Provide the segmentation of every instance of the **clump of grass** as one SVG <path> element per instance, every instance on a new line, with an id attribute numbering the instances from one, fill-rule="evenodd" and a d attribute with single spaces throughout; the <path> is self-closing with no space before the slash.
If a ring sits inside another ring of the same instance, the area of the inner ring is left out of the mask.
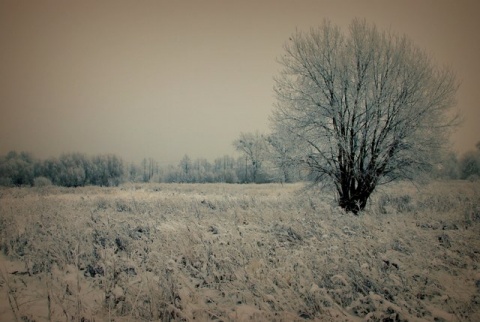
<path id="1" fill-rule="evenodd" d="M 396 211 L 397 213 L 412 212 L 415 208 L 412 202 L 412 198 L 409 194 L 396 195 L 386 194 L 382 194 L 378 197 L 377 206 L 378 204 L 378 209 L 381 214 L 386 214 L 392 211 Z"/>
<path id="2" fill-rule="evenodd" d="M 106 210 L 110 205 L 109 206 L 109 202 L 106 198 L 102 197 L 101 197 L 96 200 L 96 209 L 99 210 Z"/>
<path id="3" fill-rule="evenodd" d="M 130 204 L 127 200 L 121 199 L 117 199 L 115 202 L 115 208 L 117 212 L 131 212 L 132 210 L 132 208 Z"/>

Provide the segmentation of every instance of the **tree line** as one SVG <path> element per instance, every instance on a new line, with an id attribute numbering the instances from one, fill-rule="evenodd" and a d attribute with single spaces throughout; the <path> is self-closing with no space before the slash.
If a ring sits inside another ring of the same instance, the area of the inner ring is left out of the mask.
<path id="1" fill-rule="evenodd" d="M 459 156 L 453 152 L 449 152 L 442 157 L 434 172 L 434 176 L 438 178 L 449 179 L 456 179 L 474 181 L 480 180 L 480 140 L 473 150 L 468 151 Z"/>
<path id="2" fill-rule="evenodd" d="M 217 158 L 212 163 L 205 158 L 191 159 L 187 154 L 175 165 L 160 166 L 158 162 L 152 158 L 144 158 L 140 163 L 126 162 L 114 154 L 89 156 L 81 153 L 65 153 L 58 157 L 53 157 L 43 160 L 37 159 L 30 153 L 12 151 L 0 157 L 0 186 L 24 186 L 55 185 L 69 187 L 75 187 L 91 185 L 104 186 L 116 186 L 123 182 L 154 182 L 177 183 L 263 183 L 285 181 L 289 182 L 295 176 L 291 175 L 287 178 L 279 176 L 273 163 L 269 161 L 270 156 L 267 150 L 267 140 L 263 134 L 241 134 L 242 143 L 233 143 L 241 151 L 240 145 L 244 144 L 249 147 L 255 146 L 256 151 L 246 151 L 243 156 L 235 157 L 227 155 Z"/>
<path id="3" fill-rule="evenodd" d="M 11 151 L 4 156 L 0 158 L 0 185 L 6 186 L 45 185 L 51 184 L 68 187 L 75 187 L 88 185 L 109 186 L 116 186 L 123 181 L 124 175 L 124 164 L 121 158 L 113 154 L 89 156 L 81 153 L 71 153 L 63 154 L 57 158 L 50 158 L 43 160 L 35 159 L 31 153 Z"/>
<path id="4" fill-rule="evenodd" d="M 94 185 L 99 186 L 115 186 L 125 182 L 190 183 L 287 183 L 312 180 L 307 169 L 301 167 L 290 161 L 293 148 L 279 137 L 272 134 L 266 135 L 257 133 L 243 133 L 232 143 L 241 156 L 234 157 L 227 155 L 216 158 L 211 162 L 204 158 L 191 159 L 187 154 L 175 165 L 160 166 L 158 162 L 152 158 L 145 158 L 139 163 L 126 163 L 119 157 L 113 154 L 89 156 L 81 153 L 66 153 L 57 158 L 37 159 L 30 153 L 12 151 L 0 157 L 0 186 L 33 186 L 52 185 L 71 187 Z M 478 180 L 480 176 L 480 141 L 474 149 L 459 156 L 453 152 L 446 153 L 437 163 L 430 173 L 432 177 L 440 179 Z"/>

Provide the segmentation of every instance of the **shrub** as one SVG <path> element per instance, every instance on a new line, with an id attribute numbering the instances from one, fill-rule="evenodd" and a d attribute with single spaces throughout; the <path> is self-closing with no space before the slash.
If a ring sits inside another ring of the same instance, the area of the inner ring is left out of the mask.
<path id="1" fill-rule="evenodd" d="M 470 178 L 471 177 L 475 178 L 475 175 L 480 175 L 480 151 L 468 151 L 468 152 L 464 154 L 460 161 L 460 173 L 461 179 L 466 179 L 472 181 Z"/>
<path id="2" fill-rule="evenodd" d="M 475 182 L 480 180 L 480 175 L 478 174 L 472 174 L 468 176 L 467 180 L 472 181 L 470 182 Z"/>
<path id="3" fill-rule="evenodd" d="M 51 186 L 52 184 L 51 180 L 48 178 L 41 176 L 40 177 L 36 177 L 34 180 L 34 186 L 36 187 L 40 187 Z"/>
<path id="4" fill-rule="evenodd" d="M 12 182 L 12 180 L 8 177 L 0 177 L 0 186 L 2 186 L 9 187 L 13 185 Z"/>

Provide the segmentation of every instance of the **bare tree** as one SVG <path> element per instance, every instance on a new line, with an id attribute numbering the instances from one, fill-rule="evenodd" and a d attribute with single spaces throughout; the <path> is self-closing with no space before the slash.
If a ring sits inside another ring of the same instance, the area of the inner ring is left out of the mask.
<path id="1" fill-rule="evenodd" d="M 178 167 L 180 170 L 180 182 L 191 182 L 193 181 L 192 174 L 192 162 L 189 156 L 188 155 L 184 155 L 184 156 L 181 160 L 178 165 Z"/>
<path id="2" fill-rule="evenodd" d="M 233 144 L 236 149 L 244 154 L 245 158 L 245 181 L 257 182 L 257 178 L 263 162 L 264 161 L 266 145 L 265 137 L 257 132 L 255 134 L 251 133 L 241 133 L 240 138 L 234 141 Z M 252 173 L 250 179 L 248 179 L 248 172 Z"/>
<path id="3" fill-rule="evenodd" d="M 275 88 L 277 103 L 272 119 L 274 126 L 282 129 L 302 152 L 296 156 L 297 162 L 307 166 L 318 182 L 327 180 L 335 185 L 341 207 L 356 214 L 364 208 L 369 197 L 377 185 L 401 178 L 413 178 L 418 171 L 427 169 L 435 152 L 446 140 L 447 131 L 453 123 L 448 113 L 454 105 L 455 94 L 458 87 L 454 74 L 447 68 L 437 68 L 427 54 L 418 48 L 406 37 L 387 32 L 379 32 L 375 26 L 360 20 L 354 20 L 345 34 L 340 28 L 326 21 L 318 28 L 306 33 L 297 31 L 285 45 L 285 53 L 280 59 L 283 69 L 277 78 Z"/>
<path id="4" fill-rule="evenodd" d="M 295 170 L 295 162 L 292 156 L 294 154 L 295 148 L 291 141 L 286 138 L 289 136 L 281 135 L 277 132 L 267 135 L 266 141 L 267 139 L 269 150 L 269 157 L 274 165 L 277 173 L 277 178 L 283 183 L 287 183 L 292 182 L 296 179 Z"/>

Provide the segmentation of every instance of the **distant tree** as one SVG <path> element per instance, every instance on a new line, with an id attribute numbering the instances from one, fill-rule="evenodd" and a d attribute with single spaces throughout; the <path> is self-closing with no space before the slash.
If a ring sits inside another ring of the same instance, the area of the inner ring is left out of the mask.
<path id="1" fill-rule="evenodd" d="M 22 152 L 18 153 L 15 151 L 10 151 L 5 157 L 0 160 L 0 182 L 5 185 L 13 185 L 17 186 L 26 185 L 32 185 L 34 178 L 34 167 L 35 161 L 32 155 L 26 152 Z"/>
<path id="2" fill-rule="evenodd" d="M 192 162 L 189 156 L 185 155 L 181 160 L 178 165 L 179 171 L 180 169 L 179 181 L 188 183 L 193 181 L 192 176 Z"/>
<path id="3" fill-rule="evenodd" d="M 459 162 L 460 172 L 460 179 L 474 179 L 480 177 L 480 150 L 475 151 L 469 151 L 464 154 L 461 158 Z"/>
<path id="4" fill-rule="evenodd" d="M 108 164 L 108 178 L 107 185 L 110 186 L 117 186 L 120 184 L 124 174 L 124 171 L 123 160 L 119 157 L 113 154 L 108 154 L 106 157 Z"/>
<path id="5" fill-rule="evenodd" d="M 60 176 L 62 167 L 59 160 L 56 158 L 47 158 L 49 159 L 44 160 L 39 167 L 40 168 L 38 172 L 37 176 L 43 176 L 49 178 L 54 185 L 61 185 Z"/>
<path id="6" fill-rule="evenodd" d="M 124 168 L 122 159 L 112 154 L 106 155 L 97 155 L 92 158 L 92 167 L 94 170 L 91 183 L 95 185 L 106 186 L 115 186 L 119 185 L 122 180 L 124 173 Z"/>
<path id="7" fill-rule="evenodd" d="M 143 181 L 144 177 L 142 174 L 142 170 L 141 170 L 140 166 L 132 162 L 133 163 L 128 164 L 126 168 L 126 177 L 128 181 L 133 182 L 139 182 Z"/>
<path id="8" fill-rule="evenodd" d="M 162 176 L 160 180 L 162 182 L 170 183 L 179 182 L 179 173 L 178 166 L 169 165 L 165 167 L 162 172 Z"/>
<path id="9" fill-rule="evenodd" d="M 207 159 L 201 158 L 196 158 L 192 163 L 192 172 L 193 182 L 200 183 L 209 183 L 214 182 L 213 168 L 211 164 Z"/>
<path id="10" fill-rule="evenodd" d="M 144 158 L 141 163 L 141 167 L 143 170 L 143 182 L 150 182 L 154 174 L 158 174 L 158 165 L 156 161 L 152 158 Z"/>
<path id="11" fill-rule="evenodd" d="M 79 153 L 74 153 L 70 154 L 64 154 L 60 156 L 59 160 L 61 169 L 60 171 L 59 180 L 60 180 L 59 184 L 63 186 L 69 187 L 73 187 L 84 186 L 87 181 L 87 175 L 86 171 L 87 165 L 87 161 L 85 156 Z"/>
<path id="12" fill-rule="evenodd" d="M 459 161 L 456 154 L 453 152 L 448 152 L 440 158 L 434 174 L 435 175 L 440 178 L 447 179 L 459 179 L 460 177 Z"/>
<path id="13" fill-rule="evenodd" d="M 405 37 L 389 32 L 380 32 L 375 26 L 360 20 L 353 20 L 347 33 L 328 22 L 306 33 L 299 31 L 293 34 L 285 46 L 285 54 L 279 59 L 284 68 L 276 79 L 275 89 L 277 104 L 272 118 L 274 126 L 280 129 L 303 153 L 296 155 L 296 162 L 307 167 L 316 182 L 331 182 L 337 190 L 339 207 L 356 214 L 365 207 L 368 199 L 377 185 L 403 178 L 414 179 L 420 171 L 431 169 L 431 160 L 436 158 L 436 153 L 446 140 L 452 121 L 446 114 L 454 104 L 455 94 L 458 86 L 454 75 L 449 69 L 436 67 L 429 56 Z"/>
<path id="14" fill-rule="evenodd" d="M 148 181 L 147 168 L 147 160 L 148 159 L 144 158 L 141 163 L 141 167 L 143 170 L 143 174 L 142 179 L 143 177 L 142 181 L 144 182 L 147 182 Z"/>
<path id="15" fill-rule="evenodd" d="M 213 165 L 214 181 L 219 182 L 234 183 L 238 181 L 237 175 L 235 170 L 236 162 L 234 158 L 227 155 L 223 156 L 223 157 L 215 159 Z"/>
<path id="16" fill-rule="evenodd" d="M 262 162 L 263 162 L 265 158 L 266 146 L 266 141 L 264 135 L 257 133 L 241 133 L 239 138 L 232 143 L 238 152 L 239 151 L 243 153 L 245 160 L 245 182 L 257 182 L 258 175 L 262 166 Z M 250 176 L 247 174 L 250 173 Z"/>
<path id="17" fill-rule="evenodd" d="M 278 133 L 274 133 L 267 136 L 269 157 L 273 164 L 277 174 L 276 176 L 279 181 L 285 183 L 294 182 L 297 178 L 297 171 L 295 159 L 296 147 L 292 142 L 293 141 L 287 139 L 287 136 L 283 135 L 279 135 Z"/>

